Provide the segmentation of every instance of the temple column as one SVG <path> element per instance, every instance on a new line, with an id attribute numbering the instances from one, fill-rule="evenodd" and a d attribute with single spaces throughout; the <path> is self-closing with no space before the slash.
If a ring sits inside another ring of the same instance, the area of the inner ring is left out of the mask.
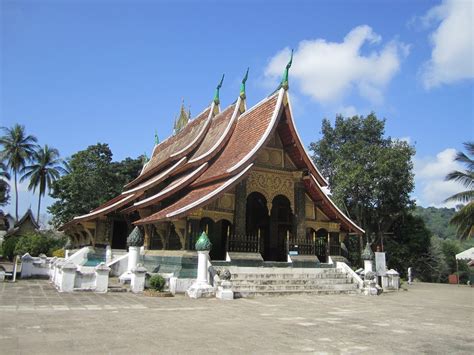
<path id="1" fill-rule="evenodd" d="M 175 228 L 175 232 L 176 232 L 179 238 L 181 247 L 181 250 L 185 250 L 186 248 L 186 241 L 185 236 L 186 228 L 186 224 L 185 220 L 181 219 L 181 220 L 174 221 L 172 222 Z"/>
<path id="2" fill-rule="evenodd" d="M 244 180 L 235 186 L 235 200 L 234 223 L 234 235 L 246 235 L 246 214 L 247 192 L 247 187 L 246 180 Z"/>
<path id="3" fill-rule="evenodd" d="M 302 182 L 300 181 L 294 183 L 294 197 L 295 201 L 294 202 L 295 210 L 294 212 L 296 225 L 294 229 L 295 229 L 296 234 L 295 234 L 298 239 L 302 239 L 305 238 L 306 234 L 305 221 L 306 223 L 305 196 L 305 188 Z"/>
<path id="4" fill-rule="evenodd" d="M 186 236 L 186 249 L 189 250 L 193 250 L 195 241 L 200 232 L 199 229 L 199 219 L 188 219 L 187 221 Z"/>
<path id="5" fill-rule="evenodd" d="M 152 230 L 149 225 L 144 225 L 144 241 L 143 245 L 145 250 L 147 250 L 150 248 L 151 240 L 151 236 Z M 138 211 L 140 218 L 141 219 L 142 219 L 151 215 L 151 211 L 147 209 L 139 209 Z"/>

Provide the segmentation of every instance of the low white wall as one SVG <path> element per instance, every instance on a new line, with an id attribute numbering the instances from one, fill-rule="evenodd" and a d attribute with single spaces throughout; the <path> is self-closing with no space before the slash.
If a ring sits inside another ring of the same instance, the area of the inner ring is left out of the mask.
<path id="1" fill-rule="evenodd" d="M 171 277 L 169 280 L 169 290 L 172 294 L 181 293 L 185 293 L 191 286 L 195 281 L 195 279 L 183 279 L 175 277 Z"/>
<path id="2" fill-rule="evenodd" d="M 100 264 L 95 267 L 83 267 L 75 265 L 73 262 L 62 259 L 57 259 L 51 264 L 50 273 L 50 279 L 59 292 L 68 292 L 88 290 L 103 293 L 107 292 L 108 284 L 108 279 L 110 268 L 103 263 Z"/>
<path id="3" fill-rule="evenodd" d="M 32 257 L 28 252 L 21 257 L 22 266 L 21 269 L 21 278 L 42 277 L 50 277 L 50 264 L 57 258 L 45 257 L 47 256 L 41 257 Z"/>

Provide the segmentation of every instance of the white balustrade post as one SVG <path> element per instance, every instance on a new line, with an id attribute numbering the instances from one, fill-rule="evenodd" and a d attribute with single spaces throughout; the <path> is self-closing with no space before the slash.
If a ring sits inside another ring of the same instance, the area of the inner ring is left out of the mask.
<path id="1" fill-rule="evenodd" d="M 205 232 L 203 232 L 197 241 L 195 246 L 198 253 L 198 262 L 197 279 L 186 292 L 187 295 L 192 298 L 211 297 L 214 295 L 214 289 L 208 282 L 208 275 L 209 253 L 212 245 L 207 236 Z"/>
<path id="2" fill-rule="evenodd" d="M 77 268 L 75 264 L 71 262 L 66 262 L 61 268 L 61 272 L 62 274 L 59 287 L 59 291 L 62 292 L 73 292 L 75 279 Z"/>
<path id="3" fill-rule="evenodd" d="M 28 252 L 21 257 L 22 265 L 21 274 L 21 278 L 27 278 L 31 276 L 33 272 L 33 260 L 34 260 Z"/>
<path id="4" fill-rule="evenodd" d="M 145 280 L 147 269 L 140 265 L 138 265 L 138 266 L 132 269 L 131 272 L 132 274 L 130 287 L 132 292 L 135 293 L 139 293 L 144 291 L 145 285 Z"/>
<path id="5" fill-rule="evenodd" d="M 111 269 L 104 264 L 106 263 L 101 263 L 95 267 L 95 292 L 102 293 L 106 293 L 108 289 L 108 287 L 109 273 Z"/>
<path id="6" fill-rule="evenodd" d="M 108 264 L 111 260 L 112 262 L 112 253 L 111 246 L 109 245 L 107 245 L 106 248 L 105 256 L 106 260 L 106 264 Z"/>
<path id="7" fill-rule="evenodd" d="M 127 270 L 130 271 L 136 267 L 138 263 L 139 255 L 140 251 L 140 247 L 136 246 L 129 246 L 128 265 L 128 266 Z"/>

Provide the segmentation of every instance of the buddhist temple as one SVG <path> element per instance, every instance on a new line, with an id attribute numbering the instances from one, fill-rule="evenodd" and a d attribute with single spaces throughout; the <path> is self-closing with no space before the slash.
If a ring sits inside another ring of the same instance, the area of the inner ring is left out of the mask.
<path id="1" fill-rule="evenodd" d="M 234 103 L 222 107 L 219 96 L 223 78 L 217 87 L 214 100 L 192 119 L 183 104 L 174 122 L 174 134 L 160 143 L 156 136 L 154 149 L 138 177 L 124 186 L 122 194 L 84 215 L 76 217 L 62 227 L 71 238 L 76 247 L 87 245 L 100 246 L 111 245 L 112 249 L 126 249 L 126 237 L 136 225 L 145 233 L 144 248 L 146 252 L 158 254 L 162 251 L 193 251 L 198 237 L 204 230 L 212 243 L 211 260 L 227 260 L 232 253 L 259 254 L 265 262 L 286 262 L 289 255 L 312 255 L 323 264 L 329 256 L 341 256 L 341 243 L 347 238 L 352 238 L 365 232 L 334 204 L 323 188 L 327 186 L 327 182 L 309 156 L 297 132 L 290 99 L 288 80 L 289 62 L 278 89 L 252 107 L 247 108 L 245 87 L 248 71 L 242 81 L 241 90 Z"/>

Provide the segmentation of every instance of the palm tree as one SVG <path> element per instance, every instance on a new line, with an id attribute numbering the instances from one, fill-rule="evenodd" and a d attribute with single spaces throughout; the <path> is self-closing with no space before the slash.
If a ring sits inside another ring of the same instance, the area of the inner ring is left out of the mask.
<path id="1" fill-rule="evenodd" d="M 446 202 L 451 201 L 458 201 L 466 204 L 452 217 L 450 224 L 456 226 L 459 238 L 463 240 L 471 238 L 474 234 L 474 154 L 474 142 L 463 143 L 468 153 L 468 155 L 462 152 L 458 152 L 454 160 L 460 162 L 467 166 L 466 171 L 453 171 L 446 176 L 446 180 L 460 182 L 467 190 L 455 194 L 445 200 Z"/>
<path id="2" fill-rule="evenodd" d="M 15 212 L 16 220 L 18 220 L 18 195 L 17 176 L 20 171 L 31 158 L 36 147 L 37 137 L 30 135 L 26 135 L 24 126 L 16 124 L 12 128 L 2 127 L 4 135 L 0 137 L 0 144 L 4 147 L 0 153 L 0 160 L 5 162 L 8 169 L 12 170 L 14 174 L 15 196 Z"/>
<path id="3" fill-rule="evenodd" d="M 44 196 L 47 190 L 51 188 L 53 182 L 57 180 L 62 173 L 66 173 L 66 170 L 60 165 L 64 162 L 59 157 L 59 152 L 57 149 L 48 147 L 48 144 L 33 153 L 32 161 L 32 165 L 25 167 L 22 171 L 23 175 L 19 181 L 23 181 L 29 178 L 29 184 L 28 189 L 34 192 L 39 188 L 39 194 L 37 216 L 37 220 L 39 224 L 40 209 L 42 196 Z"/>
<path id="4" fill-rule="evenodd" d="M 8 182 L 10 178 L 10 176 L 4 163 L 0 161 L 0 206 L 4 205 L 8 202 L 9 198 L 9 184 Z"/>

